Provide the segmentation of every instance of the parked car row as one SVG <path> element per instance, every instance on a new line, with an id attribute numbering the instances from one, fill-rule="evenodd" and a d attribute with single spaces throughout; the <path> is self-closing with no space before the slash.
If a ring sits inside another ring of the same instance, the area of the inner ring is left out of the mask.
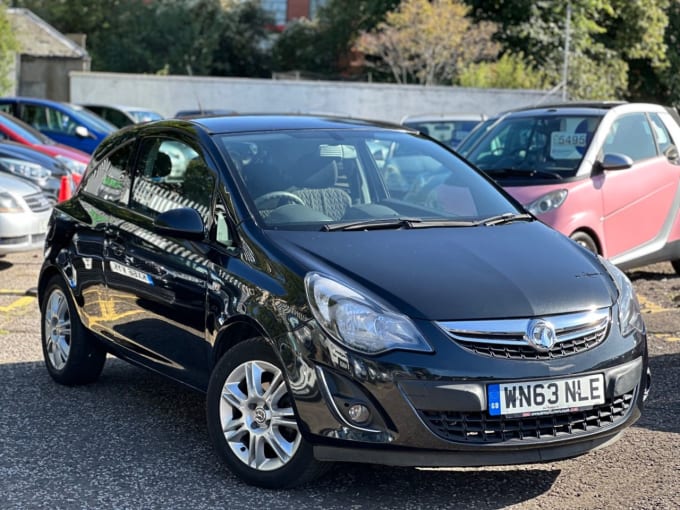
<path id="1" fill-rule="evenodd" d="M 90 160 L 90 154 L 101 141 L 119 128 L 130 124 L 162 119 L 160 115 L 147 109 L 118 106 L 94 105 L 76 105 L 28 97 L 0 97 L 0 171 L 3 175 L 0 182 L 3 204 L 0 214 L 0 256 L 10 252 L 35 249 L 43 244 L 49 210 L 54 203 L 71 196 L 80 180 Z"/>

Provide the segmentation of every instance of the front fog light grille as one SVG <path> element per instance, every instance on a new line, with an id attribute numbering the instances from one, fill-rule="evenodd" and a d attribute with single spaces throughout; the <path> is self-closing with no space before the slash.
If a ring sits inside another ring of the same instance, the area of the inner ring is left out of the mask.
<path id="1" fill-rule="evenodd" d="M 446 440 L 471 444 L 483 444 L 504 443 L 509 441 L 550 440 L 594 433 L 616 425 L 625 420 L 630 413 L 636 389 L 599 406 L 586 410 L 531 417 L 513 417 L 491 416 L 485 412 L 464 413 L 420 410 L 419 414 L 430 429 L 436 434 Z"/>
<path id="2" fill-rule="evenodd" d="M 546 317 L 546 321 L 553 325 L 555 334 L 554 345 L 546 349 L 539 349 L 528 341 L 528 331 L 533 319 L 519 319 L 439 322 L 437 323 L 456 343 L 467 350 L 485 356 L 509 359 L 554 359 L 579 353 L 597 346 L 606 338 L 611 320 L 608 307 L 591 311 Z"/>

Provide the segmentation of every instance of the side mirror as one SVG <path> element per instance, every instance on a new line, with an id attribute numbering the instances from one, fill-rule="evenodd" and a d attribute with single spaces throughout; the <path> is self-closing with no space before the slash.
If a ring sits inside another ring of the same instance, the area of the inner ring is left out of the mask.
<path id="1" fill-rule="evenodd" d="M 675 145 L 669 145 L 663 153 L 666 158 L 670 161 L 674 163 L 677 163 L 680 156 L 678 149 Z"/>
<path id="2" fill-rule="evenodd" d="M 75 134 L 80 138 L 95 138 L 95 136 L 89 131 L 87 127 L 80 125 L 78 125 L 75 129 Z"/>
<path id="3" fill-rule="evenodd" d="M 633 166 L 633 160 L 628 156 L 624 154 L 616 153 L 609 153 L 605 154 L 600 166 L 603 170 L 620 170 L 629 168 Z"/>
<path id="4" fill-rule="evenodd" d="M 185 207 L 167 211 L 158 215 L 154 221 L 154 227 L 161 233 L 174 237 L 198 240 L 204 238 L 205 226 L 204 221 L 198 212 L 192 208 Z"/>

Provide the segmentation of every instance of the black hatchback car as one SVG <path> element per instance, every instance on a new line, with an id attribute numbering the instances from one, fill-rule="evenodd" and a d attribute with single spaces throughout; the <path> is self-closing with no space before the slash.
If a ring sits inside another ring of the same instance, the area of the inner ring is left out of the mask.
<path id="1" fill-rule="evenodd" d="M 43 349 L 48 372 L 57 382 L 69 385 L 90 383 L 99 378 L 107 352 L 206 393 L 208 429 L 214 446 L 230 469 L 248 483 L 266 487 L 289 487 L 320 476 L 332 460 L 408 466 L 474 466 L 534 462 L 573 457 L 612 442 L 639 418 L 650 383 L 645 328 L 631 283 L 620 270 L 528 215 L 514 200 L 446 147 L 409 129 L 353 120 L 296 116 L 237 116 L 164 121 L 123 129 L 100 144 L 75 197 L 54 207 L 39 282 Z M 410 190 L 393 197 L 386 182 L 393 177 L 377 154 L 406 158 L 420 173 Z"/>

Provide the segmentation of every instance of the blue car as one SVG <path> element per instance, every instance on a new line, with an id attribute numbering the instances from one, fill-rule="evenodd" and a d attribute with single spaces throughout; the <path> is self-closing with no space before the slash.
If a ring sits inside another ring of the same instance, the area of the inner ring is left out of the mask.
<path id="1" fill-rule="evenodd" d="M 76 105 L 36 98 L 24 97 L 5 97 L 0 99 L 0 110 L 23 120 L 57 142 L 67 145 L 88 153 L 92 153 L 102 140 L 118 128 L 82 107 Z"/>

